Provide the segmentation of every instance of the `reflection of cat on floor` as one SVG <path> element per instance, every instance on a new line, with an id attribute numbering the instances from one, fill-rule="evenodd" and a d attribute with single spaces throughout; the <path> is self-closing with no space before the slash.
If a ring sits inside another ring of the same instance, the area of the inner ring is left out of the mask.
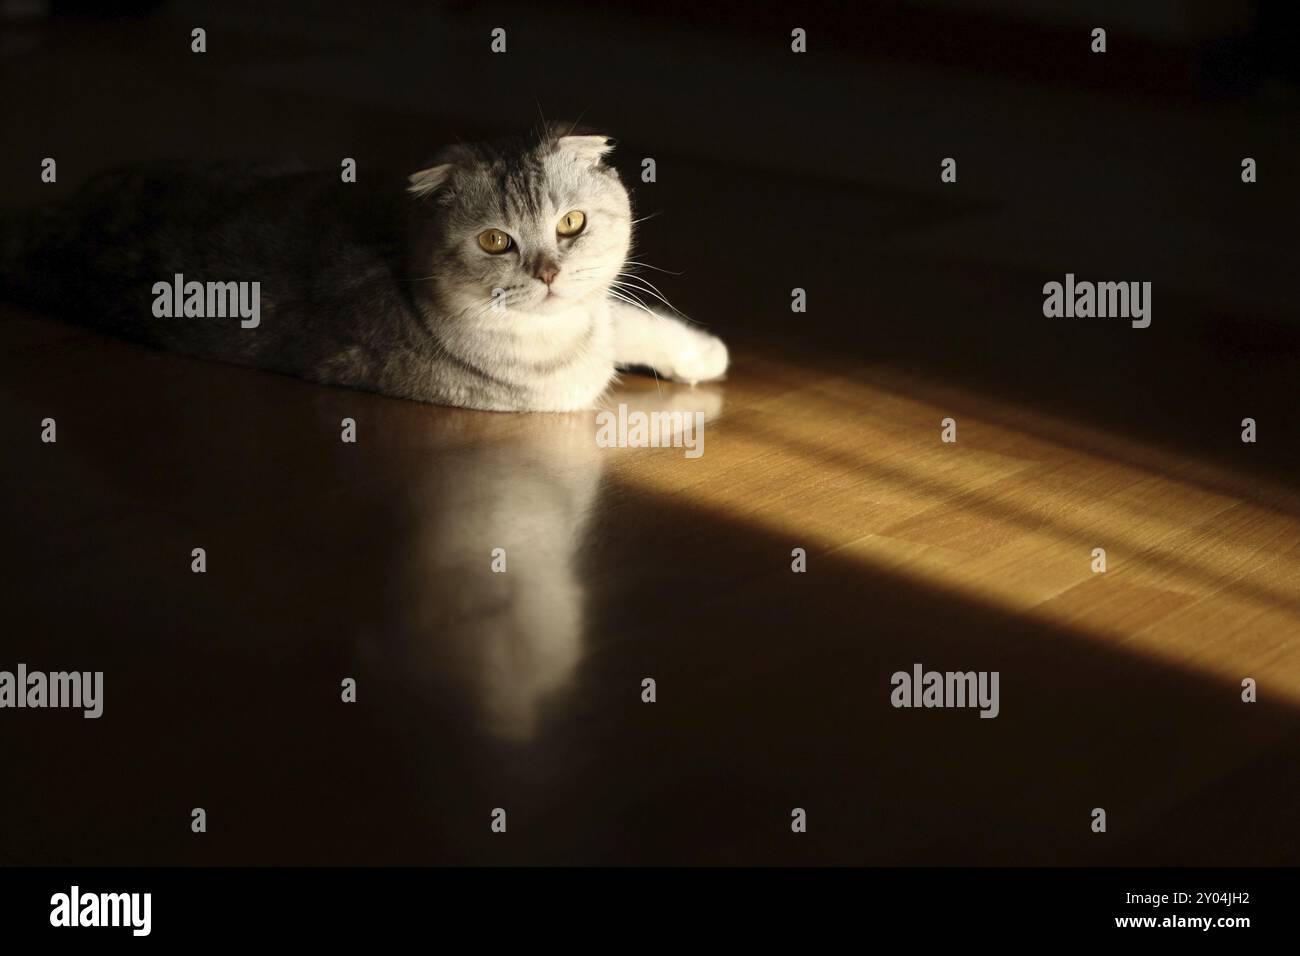
<path id="1" fill-rule="evenodd" d="M 604 459 L 610 455 L 661 454 L 657 452 L 598 448 L 594 414 L 525 418 L 474 415 L 472 441 L 440 452 L 437 465 L 427 468 L 428 482 L 410 489 L 411 549 L 398 562 L 402 577 L 390 595 L 401 604 L 394 623 L 403 643 L 395 657 L 415 680 L 475 686 L 485 731 L 509 739 L 528 739 L 538 732 L 548 700 L 561 707 L 582 655 L 585 631 L 581 549 L 600 490 Z M 722 396 L 710 389 L 616 394 L 611 400 L 644 411 L 679 412 L 684 420 L 701 410 L 708 421 L 722 412 Z M 431 415 L 430 428 L 451 434 L 467 425 L 461 412 Z M 504 550 L 504 570 L 493 571 L 493 550 Z"/>

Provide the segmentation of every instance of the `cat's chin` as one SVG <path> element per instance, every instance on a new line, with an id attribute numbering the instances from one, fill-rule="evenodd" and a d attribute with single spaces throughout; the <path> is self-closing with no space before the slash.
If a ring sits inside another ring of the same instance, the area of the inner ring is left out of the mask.
<path id="1" fill-rule="evenodd" d="M 528 307 L 528 311 L 540 315 L 554 314 L 569 311 L 583 304 L 586 297 L 564 293 L 553 292 L 542 297 Z"/>

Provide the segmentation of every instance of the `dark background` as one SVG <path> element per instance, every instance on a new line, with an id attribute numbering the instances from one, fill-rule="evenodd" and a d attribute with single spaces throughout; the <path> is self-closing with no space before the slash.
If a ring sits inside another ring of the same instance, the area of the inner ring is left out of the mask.
<path id="1" fill-rule="evenodd" d="M 0 161 L 7 202 L 35 201 L 68 192 L 94 170 L 129 160 L 181 156 L 292 157 L 333 169 L 349 155 L 363 171 L 417 169 L 444 141 L 513 133 L 546 118 L 578 118 L 619 138 L 618 161 L 643 216 L 639 254 L 649 262 L 686 275 L 659 284 L 678 307 L 728 335 L 776 347 L 834 351 L 928 372 L 1183 450 L 1231 456 L 1239 443 L 1233 424 L 1252 408 L 1277 438 L 1252 449 L 1262 470 L 1282 479 L 1294 474 L 1297 428 L 1289 409 L 1300 342 L 1294 299 L 1297 127 L 1296 6 L 1285 2 L 1064 3 L 1035 0 L 794 4 L 670 3 L 299 3 L 53 4 L 53 21 L 5 24 L 7 126 L 24 132 Z M 1114 321 L 1042 322 L 1042 283 L 1075 277 L 1154 282 L 1154 325 L 1140 334 L 1117 335 Z M 29 174 L 33 156 L 59 156 L 60 183 L 38 191 Z M 789 314 L 789 289 L 816 290 L 809 314 Z M 189 29 L 202 24 L 210 35 L 205 56 L 189 52 Z M 1089 33 L 1096 24 L 1108 29 L 1108 53 L 1091 54 Z M 789 52 L 793 25 L 809 31 L 810 54 Z M 959 183 L 940 184 L 939 160 L 958 159 Z M 640 184 L 640 158 L 657 159 L 658 183 Z M 490 31 L 507 28 L 508 54 L 489 53 Z M 1260 163 L 1258 184 L 1239 181 L 1245 155 Z M 116 17 L 71 15 L 107 9 L 136 11 Z"/>

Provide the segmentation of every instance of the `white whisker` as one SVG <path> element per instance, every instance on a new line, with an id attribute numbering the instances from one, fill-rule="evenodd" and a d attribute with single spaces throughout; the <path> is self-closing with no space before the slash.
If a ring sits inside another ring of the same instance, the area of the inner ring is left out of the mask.
<path id="1" fill-rule="evenodd" d="M 669 309 L 678 315 L 689 320 L 689 316 L 679 310 L 653 288 L 647 288 L 643 286 L 637 286 L 627 282 L 620 282 L 616 280 L 611 284 L 630 294 L 634 289 L 637 292 L 649 294 L 665 305 Z M 626 275 L 623 272 L 619 275 Z"/>
<path id="2" fill-rule="evenodd" d="M 624 264 L 642 268 L 646 268 L 663 273 L 676 276 L 683 276 L 686 272 L 676 272 L 669 270 L 663 269 L 640 260 L 628 259 Z"/>

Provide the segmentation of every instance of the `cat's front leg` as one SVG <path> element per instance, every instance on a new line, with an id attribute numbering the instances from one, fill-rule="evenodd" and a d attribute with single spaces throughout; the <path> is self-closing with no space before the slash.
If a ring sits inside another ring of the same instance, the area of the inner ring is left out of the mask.
<path id="1" fill-rule="evenodd" d="M 728 368 L 729 358 L 727 347 L 720 339 L 679 319 L 644 310 L 621 302 L 610 302 L 614 331 L 615 363 L 620 367 L 650 367 L 662 377 L 691 384 L 721 378 Z"/>

